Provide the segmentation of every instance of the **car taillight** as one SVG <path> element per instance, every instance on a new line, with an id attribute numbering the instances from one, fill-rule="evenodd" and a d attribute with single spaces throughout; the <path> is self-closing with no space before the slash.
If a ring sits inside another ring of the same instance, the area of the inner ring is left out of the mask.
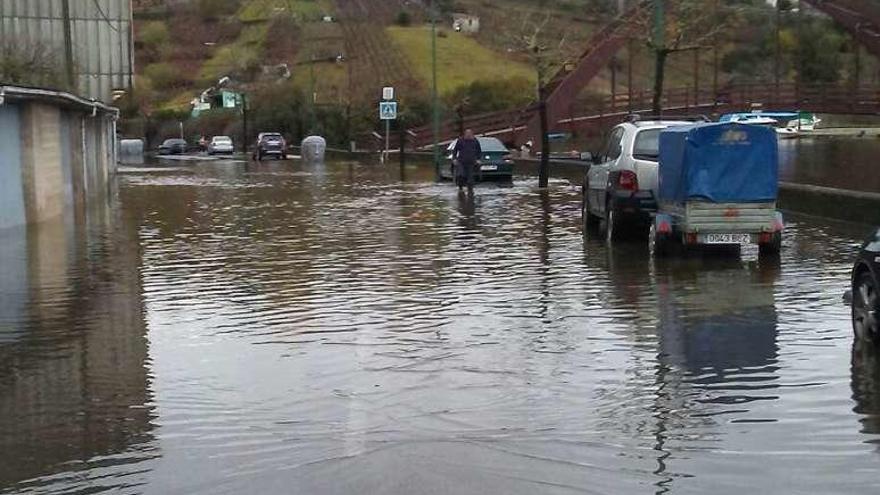
<path id="1" fill-rule="evenodd" d="M 638 179 L 636 173 L 632 171 L 621 171 L 618 180 L 618 188 L 622 190 L 631 191 L 638 191 Z"/>

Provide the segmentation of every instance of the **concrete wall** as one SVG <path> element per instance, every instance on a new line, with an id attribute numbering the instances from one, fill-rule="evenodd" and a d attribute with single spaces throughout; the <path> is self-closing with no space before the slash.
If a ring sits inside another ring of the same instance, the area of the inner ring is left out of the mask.
<path id="1" fill-rule="evenodd" d="M 111 97 L 113 89 L 129 89 L 132 85 L 133 62 L 132 37 L 132 13 L 130 0 L 70 0 L 70 25 L 74 59 L 80 94 L 106 102 L 112 101 Z M 61 0 L 0 0 L 0 39 L 43 43 L 48 46 L 64 60 L 64 20 Z"/>
<path id="2" fill-rule="evenodd" d="M 115 168 L 115 116 L 101 112 L 92 113 L 62 105 L 56 102 L 35 100 L 7 101 L 0 106 L 0 184 L 0 229 L 41 222 L 67 215 L 82 214 L 89 203 L 106 200 Z"/>

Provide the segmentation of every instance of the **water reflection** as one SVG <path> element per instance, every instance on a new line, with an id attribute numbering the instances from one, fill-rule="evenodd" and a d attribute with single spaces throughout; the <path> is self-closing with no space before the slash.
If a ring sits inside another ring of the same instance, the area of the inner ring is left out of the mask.
<path id="1" fill-rule="evenodd" d="M 28 335 L 31 307 L 41 306 L 38 327 L 64 333 L 44 321 L 65 319 L 71 312 L 33 301 L 51 301 L 54 281 L 81 280 L 106 283 L 120 294 L 133 293 L 128 303 L 111 298 L 109 305 L 144 308 L 149 326 L 150 360 L 140 346 L 144 319 L 119 321 L 114 333 L 136 351 L 131 363 L 149 364 L 150 373 L 118 370 L 138 383 L 133 399 L 121 392 L 118 402 L 155 408 L 125 424 L 143 434 L 82 457 L 108 461 L 99 467 L 49 463 L 31 477 L 56 471 L 54 485 L 41 477 L 46 492 L 71 492 L 100 476 L 142 485 L 130 490 L 149 493 L 352 493 L 526 493 L 740 493 L 755 486 L 778 491 L 863 492 L 877 480 L 876 454 L 862 444 L 872 435 L 854 428 L 853 402 L 867 386 L 851 353 L 848 317 L 840 303 L 857 234 L 810 221 L 791 220 L 782 258 L 766 265 L 753 253 L 652 260 L 643 242 L 609 247 L 581 236 L 577 188 L 561 180 L 540 191 L 532 178 L 516 178 L 511 185 L 479 184 L 472 196 L 435 181 L 431 167 L 408 167 L 402 182 L 398 164 L 326 163 L 322 171 L 297 162 L 213 165 L 173 171 L 132 173 L 122 178 L 123 230 L 108 229 L 107 240 L 130 236 L 138 241 L 95 242 L 91 270 L 76 277 L 24 276 L 40 283 L 6 313 L 22 314 L 9 328 Z M 37 346 L 64 354 L 66 341 L 90 341 L 95 309 L 89 309 L 57 347 Z M 83 424 L 96 431 L 125 429 L 97 412 L 73 403 L 60 409 L 89 412 Z M 114 464 L 101 455 L 115 451 L 123 458 L 162 454 L 137 465 Z M 67 442 L 88 451 L 88 434 Z M 15 259 L 22 251 L 10 244 L 2 259 Z M 14 355 L 29 355 L 24 346 L 13 343 Z M 130 265 L 141 269 L 138 278 L 127 279 Z M 23 275 L 8 271 L 3 280 L 19 280 Z M 17 478 L 0 486 L 22 487 Z"/>
<path id="2" fill-rule="evenodd" d="M 858 414 L 861 427 L 860 432 L 873 435 L 880 435 L 880 349 L 875 345 L 856 340 L 853 344 L 852 353 L 852 376 L 851 380 L 852 396 L 855 403 L 853 411 Z M 880 451 L 880 438 L 872 437 L 869 441 L 877 445 Z"/>
<path id="3" fill-rule="evenodd" d="M 75 226 L 60 219 L 25 228 L 0 232 L 0 257 L 2 264 L 0 323 L 3 336 L 0 340 L 0 489 L 11 486 L 39 492 L 44 483 L 56 483 L 62 478 L 69 490 L 116 488 L 137 483 L 137 463 L 154 455 L 149 443 L 152 439 L 146 332 L 139 274 L 139 253 L 134 222 L 120 227 L 108 210 L 97 210 Z M 114 478 L 103 479 L 102 470 L 111 465 Z"/>

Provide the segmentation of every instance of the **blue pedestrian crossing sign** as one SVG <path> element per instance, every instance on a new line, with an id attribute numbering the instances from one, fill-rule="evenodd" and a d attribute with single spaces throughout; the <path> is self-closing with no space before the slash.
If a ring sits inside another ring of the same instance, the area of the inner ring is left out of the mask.
<path id="1" fill-rule="evenodd" d="M 379 107 L 380 120 L 395 120 L 397 117 L 397 102 L 380 102 Z"/>

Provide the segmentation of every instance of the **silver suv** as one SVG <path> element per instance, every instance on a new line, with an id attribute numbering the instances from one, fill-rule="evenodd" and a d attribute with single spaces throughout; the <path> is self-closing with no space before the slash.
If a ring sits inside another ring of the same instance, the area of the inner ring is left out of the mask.
<path id="1" fill-rule="evenodd" d="M 659 139 L 660 131 L 671 126 L 692 124 L 686 121 L 654 121 L 624 122 L 613 129 L 607 142 L 598 155 L 593 157 L 594 163 L 587 172 L 583 187 L 583 215 L 584 229 L 597 227 L 609 241 L 616 240 L 623 229 L 630 227 L 642 228 L 647 232 L 652 213 L 657 209 Z"/>

